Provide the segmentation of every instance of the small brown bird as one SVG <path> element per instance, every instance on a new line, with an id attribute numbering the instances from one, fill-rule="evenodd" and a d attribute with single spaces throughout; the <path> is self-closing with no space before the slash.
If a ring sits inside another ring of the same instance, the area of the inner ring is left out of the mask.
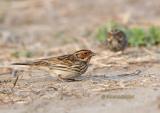
<path id="1" fill-rule="evenodd" d="M 75 80 L 76 77 L 80 76 L 80 75 L 85 73 L 89 65 L 89 63 L 92 57 L 93 56 L 96 54 L 91 51 L 92 50 L 79 50 L 72 54 L 65 55 L 56 57 L 52 57 L 43 59 L 41 59 L 34 61 L 22 63 L 13 63 L 13 65 L 26 65 L 30 66 L 34 68 L 38 68 L 47 70 L 52 76 L 58 75 L 58 78 L 62 80 Z"/>
<path id="2" fill-rule="evenodd" d="M 107 46 L 107 48 L 110 50 L 116 52 L 121 51 L 125 51 L 123 50 L 127 47 L 128 43 L 127 37 L 123 31 L 117 29 L 113 29 L 109 32 L 108 32 L 107 36 L 108 35 L 106 42 Z"/>

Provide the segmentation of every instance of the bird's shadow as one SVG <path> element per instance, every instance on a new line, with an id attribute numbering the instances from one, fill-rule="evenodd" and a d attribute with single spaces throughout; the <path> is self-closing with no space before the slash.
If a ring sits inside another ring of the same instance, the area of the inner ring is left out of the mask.
<path id="1" fill-rule="evenodd" d="M 106 76 L 105 74 L 103 75 L 95 75 L 81 76 L 77 78 L 68 80 L 61 81 L 56 78 L 58 77 L 52 77 L 47 74 L 42 77 L 36 77 L 28 80 L 24 80 L 29 82 L 32 83 L 45 81 L 49 81 L 62 82 L 79 82 L 91 80 L 94 81 L 99 81 L 112 80 L 116 81 L 121 80 L 132 80 L 139 76 L 141 72 L 141 70 L 137 70 L 134 72 L 130 73 L 118 74 L 120 75 Z"/>
<path id="2" fill-rule="evenodd" d="M 135 72 L 122 74 L 110 76 L 102 75 L 96 75 L 82 76 L 78 77 L 74 79 L 72 79 L 61 81 L 57 80 L 59 79 L 53 78 L 51 78 L 60 82 L 79 82 L 91 80 L 93 81 L 97 81 L 112 80 L 116 81 L 121 80 L 126 80 L 126 81 L 135 79 L 135 78 L 140 76 L 141 70 L 136 70 Z"/>
<path id="3" fill-rule="evenodd" d="M 135 79 L 135 78 L 140 76 L 141 70 L 137 70 L 134 72 L 130 73 L 118 74 L 120 75 L 106 76 L 105 74 L 103 75 L 95 75 L 84 77 L 86 76 L 81 77 L 82 80 L 92 80 L 96 81 L 107 80 L 117 80 L 115 81 L 122 80 L 131 80 Z"/>

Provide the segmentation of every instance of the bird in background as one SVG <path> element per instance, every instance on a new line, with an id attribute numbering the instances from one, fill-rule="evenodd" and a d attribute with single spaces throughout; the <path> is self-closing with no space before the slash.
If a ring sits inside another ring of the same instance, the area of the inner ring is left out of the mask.
<path id="1" fill-rule="evenodd" d="M 127 49 L 128 43 L 128 42 L 126 34 L 122 31 L 118 29 L 113 29 L 107 33 L 107 35 L 106 44 L 108 49 L 114 52 L 122 51 L 122 53 L 125 49 L 126 47 Z"/>
<path id="2" fill-rule="evenodd" d="M 78 77 L 85 73 L 86 72 L 89 65 L 91 58 L 96 54 L 90 50 L 81 50 L 74 52 L 75 53 L 60 56 L 47 58 L 36 60 L 30 61 L 19 63 L 13 63 L 13 65 L 23 65 L 30 66 L 32 68 L 43 69 L 48 72 L 51 76 L 59 76 L 57 77 L 61 80 L 74 80 Z"/>

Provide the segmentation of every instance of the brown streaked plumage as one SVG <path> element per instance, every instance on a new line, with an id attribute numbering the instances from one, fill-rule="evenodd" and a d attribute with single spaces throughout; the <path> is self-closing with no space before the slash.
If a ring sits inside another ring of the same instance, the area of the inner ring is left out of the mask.
<path id="1" fill-rule="evenodd" d="M 117 52 L 118 51 L 122 51 L 126 48 L 128 44 L 127 37 L 123 31 L 117 29 L 113 29 L 109 32 L 108 32 L 107 36 L 108 35 L 106 42 L 107 48 L 112 51 Z"/>
<path id="2" fill-rule="evenodd" d="M 95 55 L 92 51 L 88 50 L 81 50 L 79 51 L 74 52 L 76 53 L 60 56 L 56 57 L 52 57 L 38 60 L 34 61 L 27 62 L 21 63 L 13 63 L 13 65 L 27 65 L 32 67 L 44 69 L 48 71 L 51 75 L 55 76 L 55 74 L 58 75 L 59 78 L 63 79 L 74 80 L 74 79 L 82 74 L 84 74 L 86 71 L 91 58 Z"/>

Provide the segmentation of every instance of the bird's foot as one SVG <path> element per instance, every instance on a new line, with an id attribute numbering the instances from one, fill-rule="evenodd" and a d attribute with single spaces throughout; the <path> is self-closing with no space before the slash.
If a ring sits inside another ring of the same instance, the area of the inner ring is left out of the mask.
<path id="1" fill-rule="evenodd" d="M 59 81 L 64 82 L 71 82 L 78 81 L 82 81 L 82 79 L 76 78 L 62 78 L 59 74 L 58 79 Z"/>

